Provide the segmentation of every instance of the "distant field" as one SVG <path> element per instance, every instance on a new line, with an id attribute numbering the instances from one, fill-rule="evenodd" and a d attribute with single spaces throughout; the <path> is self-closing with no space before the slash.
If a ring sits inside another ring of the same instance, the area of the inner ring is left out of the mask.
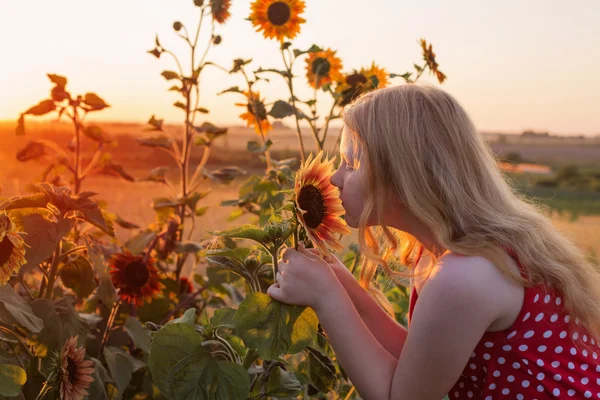
<path id="1" fill-rule="evenodd" d="M 0 163 L 2 167 L 0 175 L 1 196 L 5 197 L 23 193 L 25 184 L 34 180 L 40 175 L 45 165 L 43 161 L 20 163 L 15 158 L 16 151 L 24 146 L 28 139 L 52 138 L 62 145 L 66 145 L 71 137 L 70 125 L 61 124 L 47 124 L 29 123 L 26 137 L 15 137 L 13 124 L 0 123 Z M 161 184 L 146 182 L 128 182 L 117 178 L 97 176 L 84 183 L 83 189 L 98 192 L 98 198 L 108 202 L 109 210 L 143 227 L 154 220 L 154 212 L 151 206 L 153 198 L 169 195 L 168 189 Z M 574 223 L 569 212 L 559 216 L 556 212 L 551 216 L 556 226 L 570 236 L 582 249 L 591 254 L 600 255 L 600 194 L 556 193 L 552 190 L 535 190 L 529 192 L 548 204 L 552 202 L 569 206 L 575 204 L 583 210 L 592 210 L 581 214 L 597 214 L 580 216 Z M 111 150 L 115 162 L 121 163 L 135 178 L 143 178 L 151 168 L 162 165 L 172 166 L 171 160 L 162 152 L 138 145 L 133 138 L 150 136 L 154 133 L 143 131 L 144 125 L 120 124 L 108 124 L 103 127 L 118 141 L 118 146 Z M 556 143 L 490 143 L 497 153 L 518 152 L 526 159 L 538 162 L 554 160 L 560 163 L 600 164 L 600 145 L 591 140 L 583 143 L 575 141 L 561 146 Z M 229 135 L 217 141 L 213 147 L 209 168 L 217 168 L 224 165 L 238 165 L 252 172 L 264 168 L 258 159 L 245 150 L 247 141 L 259 139 L 251 129 L 236 127 L 231 129 Z M 233 208 L 218 206 L 222 200 L 235 198 L 241 181 L 237 180 L 227 186 L 207 181 L 201 191 L 212 190 L 211 194 L 201 203 L 211 207 L 210 211 L 200 219 L 195 238 L 199 238 L 207 231 L 226 228 L 240 222 L 226 222 Z M 288 130 L 272 131 L 273 149 L 277 159 L 296 155 L 297 139 L 294 131 Z M 332 150 L 340 128 L 333 128 L 329 137 L 328 148 Z M 309 132 L 304 132 L 305 148 L 313 150 L 315 145 Z M 118 227 L 118 238 L 125 239 L 132 234 Z M 169 174 L 176 181 L 175 167 Z M 178 127 L 166 127 L 177 134 Z M 348 237 L 345 242 L 351 242 L 354 237 Z M 194 159 L 199 160 L 200 151 Z M 87 147 L 89 155 L 92 149 Z"/>

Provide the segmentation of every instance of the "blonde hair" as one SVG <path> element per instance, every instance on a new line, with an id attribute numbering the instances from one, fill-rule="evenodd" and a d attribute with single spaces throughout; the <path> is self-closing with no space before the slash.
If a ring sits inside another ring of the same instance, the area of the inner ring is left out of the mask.
<path id="1" fill-rule="evenodd" d="M 563 294 L 565 307 L 574 318 L 579 318 L 592 335 L 600 339 L 600 270 L 570 241 L 555 229 L 550 220 L 542 212 L 542 207 L 520 196 L 505 180 L 497 165 L 496 158 L 464 110 L 451 95 L 432 86 L 416 84 L 407 84 L 371 91 L 344 109 L 344 121 L 352 139 L 362 151 L 361 169 L 365 168 L 369 189 L 359 224 L 359 244 L 366 258 L 358 280 L 389 312 L 391 307 L 382 292 L 371 283 L 379 265 L 392 278 L 415 277 L 414 272 L 393 271 L 387 263 L 392 255 L 411 270 L 415 255 L 424 249 L 415 237 L 405 232 L 390 231 L 382 217 L 387 199 L 398 198 L 431 233 L 443 248 L 458 254 L 485 257 L 504 273 L 526 287 L 543 283 Z M 508 251 L 519 260 L 529 279 L 511 272 Z M 367 226 L 367 218 L 374 213 L 377 218 L 377 230 Z M 388 250 L 381 256 L 380 245 L 383 241 L 388 243 Z M 425 269 L 424 274 L 435 265 L 437 258 L 431 253 L 432 263 Z M 404 282 L 395 279 L 397 283 L 406 286 Z"/>

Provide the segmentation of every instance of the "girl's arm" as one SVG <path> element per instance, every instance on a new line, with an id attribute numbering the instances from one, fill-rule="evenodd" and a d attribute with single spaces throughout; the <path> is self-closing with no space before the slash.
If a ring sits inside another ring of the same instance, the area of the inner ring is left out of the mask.
<path id="1" fill-rule="evenodd" d="M 438 400 L 448 393 L 461 374 L 473 351 L 486 330 L 502 313 L 502 288 L 492 283 L 499 281 L 499 271 L 488 261 L 480 257 L 443 256 L 441 260 L 443 266 L 437 266 L 422 289 L 411 322 L 411 327 L 399 359 L 394 358 L 373 335 L 359 315 L 342 283 L 333 286 L 331 295 L 314 309 L 339 361 L 364 400 Z"/>
<path id="2" fill-rule="evenodd" d="M 364 288 L 363 289 L 352 274 L 344 265 L 340 260 L 333 256 L 329 264 L 347 293 L 363 321 L 371 333 L 378 341 L 395 359 L 399 358 L 406 339 L 408 334 L 407 330 L 390 316 Z"/>

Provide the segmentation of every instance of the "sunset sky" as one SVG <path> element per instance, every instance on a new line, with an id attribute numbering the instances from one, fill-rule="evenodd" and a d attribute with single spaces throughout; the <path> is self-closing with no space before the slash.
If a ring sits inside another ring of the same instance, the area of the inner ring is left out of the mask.
<path id="1" fill-rule="evenodd" d="M 418 39 L 423 37 L 433 44 L 440 68 L 449 78 L 442 86 L 463 104 L 481 130 L 491 132 L 518 132 L 527 129 L 557 133 L 600 134 L 600 0 L 514 0 L 492 1 L 470 0 L 426 0 L 418 1 L 384 0 L 306 0 L 305 22 L 293 47 L 306 48 L 314 43 L 337 50 L 346 71 L 368 65 L 374 60 L 390 72 L 405 73 L 414 62 L 423 63 Z M 178 96 L 166 90 L 172 85 L 159 75 L 162 70 L 175 69 L 170 58 L 156 59 L 145 52 L 153 48 L 155 33 L 159 34 L 163 46 L 181 54 L 185 49 L 184 42 L 173 32 L 172 23 L 178 19 L 191 28 L 200 13 L 191 0 L 27 0 L 0 0 L 0 120 L 16 119 L 20 112 L 47 96 L 51 87 L 45 73 L 65 75 L 69 80 L 68 89 L 75 93 L 96 92 L 113 107 L 94 116 L 98 120 L 145 122 L 153 113 L 173 124 L 182 121 L 182 112 L 171 106 Z M 208 59 L 229 68 L 234 58 L 253 58 L 252 67 L 283 68 L 277 41 L 264 39 L 246 20 L 250 12 L 250 0 L 233 0 L 230 19 L 216 30 L 223 36 L 223 43 L 210 51 Z M 215 95 L 221 90 L 242 83 L 239 76 L 230 76 L 218 69 L 209 69 L 202 77 L 202 106 L 211 110 L 206 119 L 218 124 L 241 124 L 240 108 L 233 106 L 242 98 L 235 94 Z M 289 97 L 283 81 L 274 75 L 270 84 L 262 83 L 258 88 L 268 101 Z M 309 93 L 303 79 L 298 79 L 299 95 L 304 98 Z M 303 61 L 294 72 L 304 77 Z M 425 81 L 434 83 L 433 77 L 427 76 Z"/>

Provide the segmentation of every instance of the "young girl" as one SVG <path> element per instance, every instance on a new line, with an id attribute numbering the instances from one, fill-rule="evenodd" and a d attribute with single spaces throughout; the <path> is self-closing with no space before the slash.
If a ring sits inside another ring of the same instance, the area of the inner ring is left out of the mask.
<path id="1" fill-rule="evenodd" d="M 303 248 L 284 251 L 275 282 L 267 292 L 281 302 L 313 307 L 342 366 L 364 400 L 441 400 L 446 394 L 452 399 L 600 399 L 600 271 L 533 206 L 518 196 L 503 179 L 494 157 L 462 107 L 447 93 L 433 87 L 412 84 L 377 90 L 367 94 L 346 109 L 340 153 L 343 160 L 330 182 L 339 188 L 348 225 L 359 228 L 360 249 L 370 261 L 361 271 L 360 285 L 336 257 L 324 261 L 315 252 Z M 382 294 L 369 284 L 379 265 L 392 277 L 407 275 L 389 268 L 391 258 L 412 268 L 412 290 L 408 331 L 380 307 Z M 385 238 L 391 250 L 379 255 L 378 245 Z M 374 235 L 375 229 L 385 234 L 380 238 Z"/>

